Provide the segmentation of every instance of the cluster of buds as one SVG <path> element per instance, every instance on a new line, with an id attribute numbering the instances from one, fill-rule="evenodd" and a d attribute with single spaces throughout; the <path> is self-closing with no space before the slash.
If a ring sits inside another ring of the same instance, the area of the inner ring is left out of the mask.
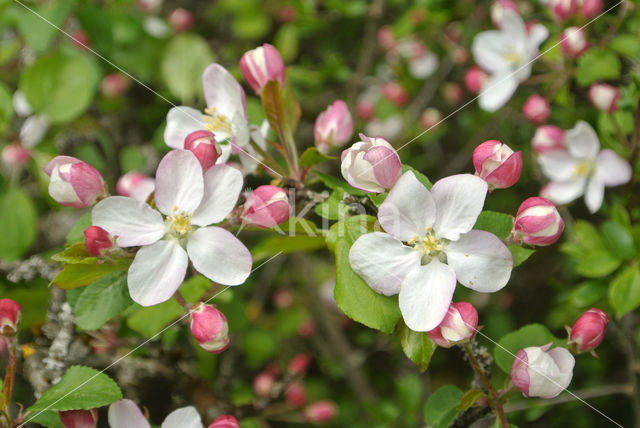
<path id="1" fill-rule="evenodd" d="M 507 188 L 515 184 L 520 177 L 523 164 L 522 151 L 515 152 L 506 145 L 496 140 L 489 140 L 477 146 L 473 153 L 473 162 L 477 175 L 488 183 L 490 190 L 497 189 Z"/>
<path id="2" fill-rule="evenodd" d="M 5 336 L 12 336 L 16 334 L 17 328 L 21 318 L 21 305 L 13 300 L 8 298 L 0 299 L 0 335 Z"/>
<path id="3" fill-rule="evenodd" d="M 85 208 L 91 206 L 98 200 L 106 196 L 106 190 L 104 181 L 100 173 L 92 166 L 78 159 L 67 156 L 57 156 L 44 166 L 44 170 L 51 178 L 48 190 L 52 198 L 62 205 L 80 208 Z"/>
<path id="4" fill-rule="evenodd" d="M 317 116 L 314 126 L 314 141 L 318 150 L 323 153 L 327 153 L 331 147 L 338 147 L 343 145 L 348 142 L 352 135 L 353 131 L 353 120 L 351 115 L 345 102 L 341 100 L 337 100 L 321 113 Z"/>
<path id="5" fill-rule="evenodd" d="M 292 210 L 286 191 L 279 187 L 271 185 L 262 185 L 255 189 L 247 198 L 241 212 L 240 217 L 245 224 L 250 224 L 262 228 L 272 228 L 288 220 Z"/>
<path id="6" fill-rule="evenodd" d="M 588 93 L 589 100 L 590 100 L 594 107 L 601 111 L 608 113 L 613 113 L 618 109 L 617 103 L 621 96 L 619 89 L 609 84 L 593 83 L 590 87 Z"/>
<path id="7" fill-rule="evenodd" d="M 516 242 L 532 245 L 543 246 L 550 245 L 556 242 L 560 237 L 564 228 L 564 223 L 555 205 L 550 201 L 541 197 L 530 197 L 522 203 L 517 212 L 512 233 L 512 239 Z"/>
<path id="8" fill-rule="evenodd" d="M 586 33 L 583 28 L 575 27 L 568 27 L 563 32 L 561 36 L 561 48 L 564 54 L 568 57 L 574 59 L 579 57 L 588 50 L 589 44 Z"/>
<path id="9" fill-rule="evenodd" d="M 216 309 L 215 305 L 210 305 L 201 303 L 191 312 L 191 332 L 193 336 L 204 350 L 211 353 L 218 354 L 226 350 L 230 343 L 228 324 L 226 318 L 222 312 Z"/>
<path id="10" fill-rule="evenodd" d="M 97 426 L 98 418 L 98 410 L 94 408 L 90 410 L 78 410 L 60 411 L 59 413 L 60 421 L 65 428 L 94 428 Z"/>
<path id="11" fill-rule="evenodd" d="M 475 308 L 469 302 L 456 302 L 451 304 L 442 322 L 434 329 L 428 332 L 429 337 L 439 346 L 445 348 L 450 348 L 455 345 L 465 343 L 472 340 L 478 329 L 478 314 Z"/>
<path id="12" fill-rule="evenodd" d="M 402 165 L 398 154 L 388 141 L 382 138 L 370 137 L 360 134 L 361 141 L 342 152 L 341 159 L 341 173 L 350 185 L 367 192 L 381 193 L 391 188 L 402 174 Z"/>
<path id="13" fill-rule="evenodd" d="M 567 388 L 572 378 L 575 359 L 567 349 L 559 347 L 550 350 L 551 342 L 543 346 L 534 346 L 520 349 L 515 357 L 510 373 L 512 383 L 527 397 L 553 398 Z"/>
<path id="14" fill-rule="evenodd" d="M 537 128 L 532 141 L 532 147 L 535 152 L 539 154 L 556 150 L 561 150 L 565 149 L 564 138 L 564 131 L 559 127 L 552 125 L 544 125 Z"/>
<path id="15" fill-rule="evenodd" d="M 283 86 L 285 82 L 285 68 L 283 60 L 280 54 L 276 48 L 268 43 L 263 45 L 247 52 L 240 58 L 240 66 L 243 74 L 247 82 L 258 96 L 262 91 L 263 87 L 270 81 L 277 81 Z"/>
<path id="16" fill-rule="evenodd" d="M 604 338 L 606 331 L 606 327 L 609 321 L 608 315 L 603 311 L 597 308 L 591 308 L 582 314 L 576 321 L 571 328 L 567 327 L 569 338 L 567 343 L 569 347 L 579 353 L 589 352 L 596 357 L 595 348 L 601 344 Z"/>
<path id="17" fill-rule="evenodd" d="M 541 124 L 547 121 L 549 117 L 551 112 L 549 102 L 543 97 L 537 94 L 533 94 L 525 102 L 522 109 L 524 116 L 531 122 L 535 124 Z"/>

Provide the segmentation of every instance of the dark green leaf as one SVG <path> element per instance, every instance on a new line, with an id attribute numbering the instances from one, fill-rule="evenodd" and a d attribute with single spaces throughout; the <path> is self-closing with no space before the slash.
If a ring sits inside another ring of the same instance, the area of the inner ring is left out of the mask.
<path id="1" fill-rule="evenodd" d="M 519 245 L 509 245 L 508 247 L 512 254 L 514 259 L 514 267 L 518 266 L 529 258 L 535 251 L 534 249 L 526 248 Z"/>
<path id="2" fill-rule="evenodd" d="M 105 263 L 99 264 L 66 264 L 63 269 L 51 282 L 51 284 L 56 284 L 59 288 L 67 290 L 87 285 L 96 281 L 108 274 L 115 272 L 127 270 L 128 264 L 113 264 Z"/>
<path id="3" fill-rule="evenodd" d="M 602 236 L 592 224 L 586 221 L 578 220 L 574 226 L 573 233 L 570 237 L 569 241 L 561 246 L 561 251 L 569 255 L 576 266 L 577 272 L 586 277 L 595 278 L 599 278 L 608 275 L 617 269 L 621 265 L 621 260 L 616 257 L 611 253 L 606 245 Z"/>
<path id="4" fill-rule="evenodd" d="M 133 304 L 128 292 L 126 273 L 118 272 L 119 273 L 110 274 L 91 284 L 83 288 L 81 293 L 75 301 L 72 307 L 74 313 L 76 317 L 76 323 L 82 330 L 97 330 L 106 322 L 126 309 Z"/>
<path id="5" fill-rule="evenodd" d="M 457 411 L 462 412 L 467 410 L 477 402 L 477 400 L 486 395 L 484 392 L 478 389 L 471 389 L 466 391 L 461 399 L 459 404 L 456 409 Z"/>
<path id="6" fill-rule="evenodd" d="M 326 155 L 322 153 L 315 147 L 310 147 L 305 150 L 302 154 L 299 159 L 299 166 L 302 168 L 306 168 L 324 162 L 328 160 L 333 160 L 337 158 L 331 157 Z"/>
<path id="7" fill-rule="evenodd" d="M 0 195 L 0 237 L 0 258 L 7 259 L 16 259 L 22 256 L 31 246 L 36 236 L 36 213 L 32 202 L 28 195 L 22 190 L 16 187 L 10 187 L 5 194 Z"/>
<path id="8" fill-rule="evenodd" d="M 608 247 L 614 255 L 623 260 L 630 260 L 636 255 L 636 251 L 633 238 L 630 232 L 623 226 L 617 223 L 611 221 L 607 221 L 602 226 L 602 232 L 604 240 Z"/>
<path id="9" fill-rule="evenodd" d="M 343 191 L 352 195 L 361 196 L 367 195 L 364 191 L 354 188 L 344 181 L 340 179 L 324 173 L 317 171 L 313 171 L 316 175 L 325 185 L 331 189 L 336 190 L 342 189 Z"/>
<path id="10" fill-rule="evenodd" d="M 531 346 L 540 346 L 553 341 L 556 346 L 559 344 L 557 339 L 543 324 L 529 324 L 513 332 L 507 334 L 500 339 L 494 349 L 494 357 L 497 365 L 506 373 L 510 373 L 511 367 L 513 363 L 514 357 L 519 350 Z"/>
<path id="11" fill-rule="evenodd" d="M 502 240 L 506 239 L 510 234 L 513 228 L 513 217 L 509 215 L 497 212 L 489 211 L 482 211 L 480 214 L 474 226 L 474 229 L 487 231 L 492 233 Z"/>
<path id="12" fill-rule="evenodd" d="M 426 332 L 416 332 L 407 327 L 403 322 L 398 323 L 398 330 L 403 351 L 408 358 L 416 364 L 421 372 L 424 372 L 428 367 L 434 352 L 437 347 L 435 343 L 430 338 Z"/>
<path id="13" fill-rule="evenodd" d="M 434 428 L 447 428 L 454 420 L 459 412 L 456 409 L 464 395 L 462 390 L 453 385 L 446 385 L 437 389 L 428 399 L 425 405 L 424 410 L 425 418 L 426 422 Z"/>
<path id="14" fill-rule="evenodd" d="M 636 265 L 624 268 L 615 278 L 610 285 L 609 290 L 609 302 L 614 309 L 617 317 L 619 318 L 640 306 L 640 270 Z"/>

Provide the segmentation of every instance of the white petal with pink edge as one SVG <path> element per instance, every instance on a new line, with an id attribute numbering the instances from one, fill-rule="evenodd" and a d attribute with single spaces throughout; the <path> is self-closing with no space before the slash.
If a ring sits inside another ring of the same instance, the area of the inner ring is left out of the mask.
<path id="1" fill-rule="evenodd" d="M 150 424 L 144 416 L 138 406 L 132 401 L 128 399 L 123 399 L 110 405 L 108 411 L 108 421 L 110 428 L 149 428 Z"/>

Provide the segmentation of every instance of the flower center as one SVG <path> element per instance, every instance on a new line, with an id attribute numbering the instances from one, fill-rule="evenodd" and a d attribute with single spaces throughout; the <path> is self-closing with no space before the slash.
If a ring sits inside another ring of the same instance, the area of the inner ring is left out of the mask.
<path id="1" fill-rule="evenodd" d="M 436 238 L 431 227 L 427 227 L 425 232 L 425 236 L 421 239 L 418 235 L 416 235 L 408 241 L 408 244 L 418 251 L 422 251 L 424 255 L 428 256 L 432 256 L 442 251 L 444 247 L 442 242 Z"/>
<path id="2" fill-rule="evenodd" d="M 184 212 L 178 213 L 178 207 L 174 206 L 173 208 L 174 214 L 167 217 L 166 221 L 169 231 L 169 233 L 179 239 L 183 238 L 191 232 L 192 228 L 190 218 L 193 213 L 186 213 Z"/>
<path id="3" fill-rule="evenodd" d="M 578 176 L 587 176 L 590 172 L 592 168 L 592 166 L 591 162 L 585 160 L 581 162 L 574 168 L 574 174 Z"/>
<path id="4" fill-rule="evenodd" d="M 203 119 L 205 123 L 205 128 L 210 131 L 216 133 L 216 132 L 221 133 L 221 132 L 230 135 L 232 134 L 232 129 L 230 120 L 225 116 L 227 115 L 217 113 L 215 107 L 209 107 L 205 109 L 205 115 L 203 115 Z"/>
<path id="5" fill-rule="evenodd" d="M 503 55 L 503 59 L 508 63 L 512 65 L 517 65 L 521 63 L 523 59 L 521 55 L 519 53 L 512 51 L 513 52 L 508 52 Z"/>

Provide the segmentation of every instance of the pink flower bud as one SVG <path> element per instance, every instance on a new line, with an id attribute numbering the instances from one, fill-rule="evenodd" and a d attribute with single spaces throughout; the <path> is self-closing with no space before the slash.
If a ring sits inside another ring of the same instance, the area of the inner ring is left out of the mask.
<path id="1" fill-rule="evenodd" d="M 390 81 L 383 84 L 381 90 L 383 97 L 390 101 L 398 106 L 402 106 L 408 102 L 409 98 L 409 94 L 399 83 L 394 81 Z"/>
<path id="2" fill-rule="evenodd" d="M 198 130 L 187 135 L 184 142 L 184 148 L 194 153 L 194 154 L 200 163 L 204 172 L 206 171 L 215 164 L 220 154 L 216 142 L 214 134 L 212 132 L 204 130 Z"/>
<path id="3" fill-rule="evenodd" d="M 152 14 L 158 13 L 162 5 L 163 0 L 138 0 L 137 5 L 140 10 L 145 13 Z"/>
<path id="4" fill-rule="evenodd" d="M 327 423 L 331 421 L 335 418 L 337 411 L 336 406 L 333 402 L 326 400 L 322 400 L 311 404 L 305 409 L 304 413 L 305 417 L 309 422 L 321 424 L 322 423 Z"/>
<path id="5" fill-rule="evenodd" d="M 16 143 L 5 146 L 2 151 L 2 160 L 6 165 L 10 167 L 17 168 L 22 166 L 28 162 L 30 158 L 29 150 L 21 145 Z"/>
<path id="6" fill-rule="evenodd" d="M 21 305 L 9 298 L 0 299 L 0 335 L 14 335 L 17 331 L 17 327 L 21 318 Z"/>
<path id="7" fill-rule="evenodd" d="M 604 338 L 609 318 L 605 312 L 597 308 L 591 308 L 583 313 L 576 321 L 570 330 L 569 338 L 567 345 L 575 348 L 579 354 L 590 350 L 595 357 L 594 349 L 600 345 Z"/>
<path id="8" fill-rule="evenodd" d="M 288 405 L 295 408 L 300 408 L 305 405 L 307 401 L 306 390 L 304 384 L 298 381 L 294 381 L 286 388 L 285 393 L 285 398 Z"/>
<path id="9" fill-rule="evenodd" d="M 284 85 L 285 79 L 285 68 L 283 60 L 281 56 L 275 47 L 269 44 L 263 44 L 263 45 L 247 52 L 240 58 L 240 66 L 243 74 L 248 83 L 258 95 L 269 80 L 279 81 L 280 85 Z"/>
<path id="10" fill-rule="evenodd" d="M 458 84 L 449 82 L 444 84 L 442 89 L 444 98 L 448 103 L 452 105 L 456 105 L 460 103 L 463 97 L 463 91 L 462 87 Z"/>
<path id="11" fill-rule="evenodd" d="M 261 228 L 272 228 L 286 221 L 289 217 L 292 209 L 289 203 L 286 191 L 279 187 L 271 185 L 263 185 L 255 189 L 247 199 L 244 205 L 241 217 L 243 221 Z"/>
<path id="12" fill-rule="evenodd" d="M 440 123 L 442 119 L 442 115 L 440 111 L 435 108 L 431 107 L 424 110 L 420 116 L 419 120 L 420 124 L 423 128 L 423 129 L 428 130 L 434 127 Z"/>
<path id="13" fill-rule="evenodd" d="M 270 372 L 265 371 L 259 374 L 254 378 L 253 385 L 253 389 L 256 394 L 260 397 L 266 398 L 272 395 L 276 381 L 275 376 Z"/>
<path id="14" fill-rule="evenodd" d="M 341 146 L 347 142 L 351 138 L 353 131 L 353 120 L 345 102 L 341 100 L 337 100 L 321 113 L 317 116 L 314 126 L 314 136 L 315 144 L 319 151 L 326 154 L 332 146 Z"/>
<path id="15" fill-rule="evenodd" d="M 241 428 L 241 427 L 238 421 L 234 416 L 228 415 L 222 415 L 216 419 L 210 424 L 208 428 Z"/>
<path id="16" fill-rule="evenodd" d="M 550 201 L 541 197 L 530 197 L 524 201 L 518 209 L 514 224 L 514 237 L 516 241 L 532 245 L 544 246 L 554 244 L 560 237 L 564 228 L 564 222 L 561 217 L 554 204 Z"/>
<path id="17" fill-rule="evenodd" d="M 531 122 L 535 124 L 541 124 L 547 121 L 550 115 L 550 106 L 547 100 L 543 97 L 537 94 L 533 94 L 525 102 L 522 110 L 525 117 Z"/>
<path id="18" fill-rule="evenodd" d="M 565 55 L 570 58 L 575 59 L 582 55 L 589 48 L 589 44 L 586 33 L 582 28 L 576 27 L 567 27 L 561 35 L 561 48 Z"/>
<path id="19" fill-rule="evenodd" d="M 445 348 L 450 348 L 457 344 L 466 342 L 472 339 L 477 331 L 478 323 L 478 314 L 475 308 L 469 302 L 457 302 L 451 304 L 442 322 L 434 329 L 428 332 L 429 337 L 439 346 Z"/>
<path id="20" fill-rule="evenodd" d="M 43 170 L 51 177 L 48 190 L 52 198 L 62 205 L 80 208 L 85 208 L 94 204 L 98 199 L 106 195 L 105 183 L 100 173 L 92 166 L 78 159 L 67 156 L 57 156 L 44 166 Z"/>
<path id="21" fill-rule="evenodd" d="M 512 383 L 527 397 L 553 398 L 567 388 L 572 378 L 575 359 L 568 350 L 559 347 L 549 350 L 551 343 L 541 346 L 529 347 L 519 350 L 514 359 L 510 374 Z"/>
<path id="22" fill-rule="evenodd" d="M 564 149 L 564 131 L 558 127 L 553 125 L 544 125 L 537 128 L 532 141 L 532 146 L 534 151 L 539 154 L 551 151 Z"/>
<path id="23" fill-rule="evenodd" d="M 274 306 L 280 309 L 284 309 L 288 308 L 292 306 L 294 302 L 294 295 L 289 290 L 285 289 L 278 289 L 272 294 L 272 299 Z"/>
<path id="24" fill-rule="evenodd" d="M 223 352 L 229 346 L 230 340 L 228 334 L 228 324 L 226 318 L 223 313 L 216 309 L 215 305 L 208 305 L 201 302 L 198 307 L 192 312 L 191 329 L 191 333 L 205 351 L 216 354 Z"/>
<path id="25" fill-rule="evenodd" d="M 481 91 L 485 84 L 488 78 L 488 74 L 483 70 L 476 66 L 469 68 L 465 74 L 465 85 L 469 92 L 473 94 L 477 94 Z"/>
<path id="26" fill-rule="evenodd" d="M 370 138 L 360 133 L 361 141 L 342 152 L 341 173 L 350 185 L 368 192 L 382 193 L 393 186 L 402 173 L 402 165 L 399 157 L 394 148 L 384 138 L 376 137 Z"/>
<path id="27" fill-rule="evenodd" d="M 355 111 L 357 116 L 362 119 L 368 119 L 372 117 L 375 111 L 375 107 L 374 103 L 370 100 L 366 99 L 362 99 L 357 102 Z"/>
<path id="28" fill-rule="evenodd" d="M 397 47 L 397 42 L 392 30 L 389 25 L 387 25 L 380 27 L 377 33 L 377 39 L 378 43 L 384 50 L 388 51 L 392 51 Z"/>
<path id="29" fill-rule="evenodd" d="M 107 254 L 109 250 L 115 246 L 114 239 L 107 231 L 97 226 L 90 226 L 84 230 L 85 240 L 85 245 L 89 254 L 95 257 L 101 257 Z"/>
<path id="30" fill-rule="evenodd" d="M 479 145 L 473 152 L 473 162 L 477 175 L 488 183 L 491 190 L 495 189 L 508 188 L 517 182 L 521 174 L 523 161 L 521 151 L 515 152 L 506 145 L 496 140 L 489 140 Z"/>
<path id="31" fill-rule="evenodd" d="M 124 175 L 117 181 L 116 190 L 118 195 L 123 196 L 131 197 L 137 200 L 146 201 L 150 194 L 154 191 L 155 183 L 154 179 L 148 177 L 136 171 L 130 171 Z"/>
<path id="32" fill-rule="evenodd" d="M 94 408 L 90 410 L 80 410 L 60 411 L 59 414 L 60 419 L 65 428 L 96 428 L 98 417 L 98 410 Z"/>
<path id="33" fill-rule="evenodd" d="M 116 97 L 121 95 L 130 87 L 131 81 L 127 76 L 121 73 L 115 72 L 117 73 L 110 73 L 104 77 L 101 83 L 101 90 L 104 95 L 111 98 Z"/>
<path id="34" fill-rule="evenodd" d="M 619 89 L 609 84 L 602 84 L 594 83 L 589 87 L 588 96 L 591 102 L 598 110 L 609 113 L 615 112 L 618 108 L 617 103 L 621 96 Z"/>
<path id="35" fill-rule="evenodd" d="M 278 20 L 283 23 L 291 22 L 296 20 L 298 13 L 295 7 L 291 5 L 285 5 L 278 11 L 277 16 Z"/>
<path id="36" fill-rule="evenodd" d="M 491 17 L 492 21 L 496 27 L 500 28 L 501 26 L 502 19 L 505 10 L 511 10 L 519 14 L 518 8 L 515 3 L 511 0 L 496 0 L 492 3 L 491 10 Z"/>
<path id="37" fill-rule="evenodd" d="M 553 16 L 556 20 L 563 21 L 568 19 L 576 13 L 577 9 L 577 0 L 551 0 L 547 3 L 551 10 Z"/>
<path id="38" fill-rule="evenodd" d="M 308 354 L 300 353 L 295 356 L 290 362 L 288 368 L 288 372 L 292 374 L 301 376 L 305 374 L 308 367 L 311 362 L 311 358 Z"/>
<path id="39" fill-rule="evenodd" d="M 594 18 L 601 14 L 603 10 L 603 0 L 582 0 L 581 10 L 584 17 L 588 19 Z"/>
<path id="40" fill-rule="evenodd" d="M 168 18 L 169 23 L 174 30 L 180 32 L 186 31 L 192 28 L 194 24 L 194 18 L 193 14 L 189 11 L 185 9 L 181 8 L 177 8 L 169 13 Z"/>
<path id="41" fill-rule="evenodd" d="M 86 48 L 90 48 L 90 39 L 88 33 L 84 30 L 76 30 L 72 35 L 72 44 L 76 47 L 83 50 Z"/>

